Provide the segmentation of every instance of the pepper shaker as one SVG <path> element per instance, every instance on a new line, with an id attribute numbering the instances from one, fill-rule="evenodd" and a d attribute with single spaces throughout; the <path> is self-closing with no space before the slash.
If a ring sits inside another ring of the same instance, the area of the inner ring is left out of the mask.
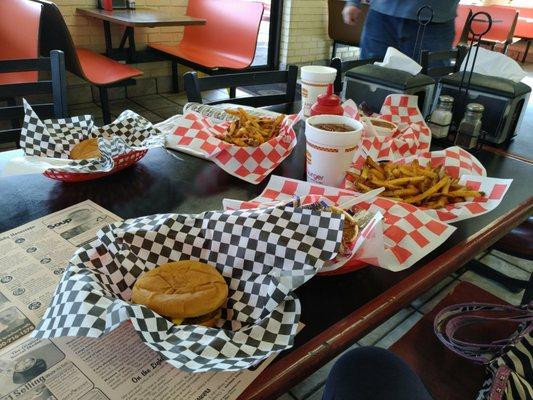
<path id="1" fill-rule="evenodd" d="M 478 103 L 469 103 L 466 108 L 463 118 L 460 123 L 455 140 L 454 144 L 467 149 L 471 149 L 476 148 L 481 130 L 482 123 L 481 119 L 484 110 L 484 106 Z"/>

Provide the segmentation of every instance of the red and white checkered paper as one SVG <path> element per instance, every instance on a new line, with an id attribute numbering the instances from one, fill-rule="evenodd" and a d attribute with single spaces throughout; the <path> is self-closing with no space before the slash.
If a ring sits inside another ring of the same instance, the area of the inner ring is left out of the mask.
<path id="1" fill-rule="evenodd" d="M 297 119 L 296 115 L 287 116 L 282 123 L 279 135 L 256 147 L 243 147 L 228 143 L 216 137 L 226 131 L 229 126 L 229 122 L 223 122 L 216 124 L 206 117 L 194 112 L 188 112 L 179 121 L 176 130 L 166 137 L 166 147 L 192 154 L 212 161 L 228 173 L 253 184 L 258 184 L 280 164 L 291 152 L 297 142 L 293 126 Z"/>
<path id="2" fill-rule="evenodd" d="M 354 159 L 364 156 L 369 155 L 375 160 L 379 160 L 383 159 L 392 160 L 400 159 L 410 155 L 415 155 L 419 153 L 429 151 L 431 140 L 431 132 L 418 108 L 417 101 L 417 96 L 398 94 L 393 94 L 386 97 L 380 112 L 380 114 L 373 115 L 373 117 L 378 117 L 391 122 L 398 126 L 398 132 L 390 137 L 380 137 L 367 132 L 364 132 L 361 138 L 361 144 L 356 152 Z M 356 105 L 351 99 L 342 104 L 345 111 L 344 115 L 359 120 L 360 116 Z"/>
<path id="3" fill-rule="evenodd" d="M 398 271 L 408 268 L 441 244 L 451 235 L 456 228 L 433 218 L 423 211 L 409 204 L 399 203 L 379 197 L 371 201 L 359 203 L 356 207 L 364 209 L 383 217 L 371 224 L 362 233 L 362 244 L 355 253 L 353 259 L 369 264 L 379 266 L 392 271 Z M 336 204 L 341 204 L 361 194 L 350 190 L 335 188 L 277 176 L 272 176 L 268 184 L 261 195 L 250 201 L 224 200 L 224 208 L 251 208 L 270 203 L 289 200 L 298 195 L 306 203 L 312 200 L 311 196 L 319 196 L 327 199 Z M 323 272 L 342 267 L 347 260 L 342 263 L 337 263 Z"/>
<path id="4" fill-rule="evenodd" d="M 485 192 L 485 198 L 473 198 L 468 201 L 446 205 L 443 209 L 430 209 L 423 207 L 416 207 L 435 219 L 449 223 L 471 218 L 489 212 L 499 205 L 512 182 L 512 179 L 491 178 L 486 176 L 486 171 L 482 164 L 470 153 L 460 147 L 454 146 L 441 151 L 427 152 L 418 155 L 403 158 L 394 162 L 400 164 L 410 163 L 416 159 L 420 165 L 425 166 L 429 163 L 434 167 L 443 166 L 447 174 L 455 178 L 459 178 L 459 183 L 468 186 L 474 190 Z M 362 169 L 366 156 L 356 159 L 350 170 L 358 173 Z M 345 187 L 349 189 L 353 189 L 353 176 L 346 174 Z M 400 204 L 405 204 L 394 200 L 388 200 Z"/>

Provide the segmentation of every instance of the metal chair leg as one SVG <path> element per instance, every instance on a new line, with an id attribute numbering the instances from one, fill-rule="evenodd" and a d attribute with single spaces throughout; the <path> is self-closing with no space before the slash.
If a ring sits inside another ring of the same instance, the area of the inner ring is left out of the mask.
<path id="1" fill-rule="evenodd" d="M 178 67 L 178 63 L 177 60 L 173 59 L 171 63 L 172 65 L 172 80 L 173 88 L 174 92 L 178 93 L 179 91 Z"/>
<path id="2" fill-rule="evenodd" d="M 525 63 L 527 59 L 527 57 L 529 50 L 531 42 L 531 39 L 528 39 L 526 45 L 525 52 L 524 50 L 524 55 L 522 59 L 522 63 Z"/>
<path id="3" fill-rule="evenodd" d="M 99 87 L 100 100 L 101 104 L 103 119 L 104 124 L 108 124 L 111 123 L 108 95 L 106 87 Z"/>
<path id="4" fill-rule="evenodd" d="M 11 125 L 12 129 L 16 129 L 21 127 L 20 120 L 18 119 L 12 119 L 11 121 Z M 4 100 L 6 100 L 7 106 L 12 107 L 16 106 L 16 99 L 14 98 L 8 98 Z"/>
<path id="5" fill-rule="evenodd" d="M 337 43 L 338 42 L 334 41 L 333 40 L 332 51 L 331 59 L 335 58 L 336 54 L 337 47 Z"/>

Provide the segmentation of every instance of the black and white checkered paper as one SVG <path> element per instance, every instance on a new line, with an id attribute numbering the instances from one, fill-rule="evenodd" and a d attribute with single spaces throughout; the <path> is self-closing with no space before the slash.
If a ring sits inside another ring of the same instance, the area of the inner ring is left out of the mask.
<path id="1" fill-rule="evenodd" d="M 72 148 L 81 141 L 92 138 L 98 138 L 98 144 L 102 157 L 84 160 L 73 160 L 63 167 L 56 167 L 52 169 L 68 172 L 106 172 L 112 170 L 114 166 L 113 158 L 131 151 L 145 149 L 151 147 L 162 146 L 164 142 L 164 135 L 146 119 L 130 110 L 123 111 L 113 123 L 100 127 L 95 126 L 92 116 L 86 115 L 63 119 L 55 119 L 41 120 L 26 100 L 24 98 L 23 102 L 25 113 L 23 124 L 21 131 L 20 145 L 26 156 L 35 156 L 59 159 L 69 159 Z"/>
<path id="2" fill-rule="evenodd" d="M 56 291 L 51 305 L 32 336 L 39 338 L 52 338 L 66 336 L 98 337 L 116 328 L 125 321 L 130 321 L 145 343 L 175 367 L 191 372 L 214 370 L 233 371 L 247 368 L 272 354 L 291 347 L 296 333 L 300 315 L 300 304 L 292 291 L 316 274 L 321 267 L 336 256 L 342 239 L 343 216 L 311 207 L 299 207 L 297 202 L 263 209 L 206 212 L 198 215 L 165 214 L 143 217 L 108 226 L 99 232 L 97 239 L 79 250 L 72 259 Z M 214 266 L 224 276 L 229 288 L 229 297 L 222 309 L 222 318 L 216 328 L 188 325 L 176 326 L 144 306 L 130 303 L 131 291 L 136 279 L 144 272 L 168 262 L 188 259 L 198 260 Z"/>

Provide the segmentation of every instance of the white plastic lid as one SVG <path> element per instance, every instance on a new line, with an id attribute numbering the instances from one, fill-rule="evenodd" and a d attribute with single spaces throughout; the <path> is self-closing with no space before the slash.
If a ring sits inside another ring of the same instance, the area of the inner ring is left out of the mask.
<path id="1" fill-rule="evenodd" d="M 319 83 L 333 83 L 335 79 L 337 72 L 335 68 L 323 66 L 313 65 L 301 67 L 301 74 L 302 80 L 310 82 Z"/>

